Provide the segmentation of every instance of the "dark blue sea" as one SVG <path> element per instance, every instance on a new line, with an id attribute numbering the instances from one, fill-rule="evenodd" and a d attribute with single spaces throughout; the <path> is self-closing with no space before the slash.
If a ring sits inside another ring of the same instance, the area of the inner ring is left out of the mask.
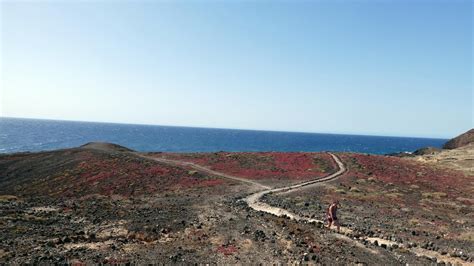
<path id="1" fill-rule="evenodd" d="M 442 139 L 414 138 L 350 135 L 262 131 L 180 127 L 84 122 L 7 118 L 0 118 L 0 153 L 8 153 L 30 151 L 41 151 L 80 146 L 88 142 L 97 141 L 116 143 L 138 151 L 193 152 L 238 151 L 346 151 L 379 154 L 412 151 L 427 146 L 440 147 L 448 140 Z"/>

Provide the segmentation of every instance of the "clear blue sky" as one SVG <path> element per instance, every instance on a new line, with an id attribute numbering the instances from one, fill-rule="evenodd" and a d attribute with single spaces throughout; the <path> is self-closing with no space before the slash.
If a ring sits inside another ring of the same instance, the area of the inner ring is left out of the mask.
<path id="1" fill-rule="evenodd" d="M 1 2 L 1 116 L 229 128 L 406 136 L 451 137 L 473 127 L 473 22 L 471 1 L 405 1 L 354 1 L 206 1 L 155 2 L 119 1 L 74 1 Z"/>

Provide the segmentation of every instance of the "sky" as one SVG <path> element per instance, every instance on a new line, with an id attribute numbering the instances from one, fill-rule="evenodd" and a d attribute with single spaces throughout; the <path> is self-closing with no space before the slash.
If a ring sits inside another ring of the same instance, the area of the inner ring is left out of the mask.
<path id="1" fill-rule="evenodd" d="M 451 138 L 473 127 L 473 32 L 472 1 L 403 1 L 375 0 L 331 1 L 18 1 L 0 1 L 0 116 L 185 126 L 307 132 Z"/>

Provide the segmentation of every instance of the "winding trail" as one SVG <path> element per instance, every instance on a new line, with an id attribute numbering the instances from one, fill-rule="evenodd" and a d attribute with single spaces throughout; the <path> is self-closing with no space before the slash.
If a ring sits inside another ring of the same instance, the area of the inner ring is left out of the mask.
<path id="1" fill-rule="evenodd" d="M 282 208 L 271 206 L 270 205 L 260 201 L 263 196 L 270 193 L 284 192 L 288 192 L 293 191 L 312 184 L 324 182 L 332 180 L 343 174 L 346 170 L 344 165 L 336 155 L 329 153 L 337 164 L 339 168 L 339 170 L 332 174 L 328 176 L 311 180 L 297 184 L 284 187 L 270 189 L 262 191 L 252 194 L 245 198 L 245 202 L 252 208 L 255 210 L 264 212 L 272 214 L 278 216 L 282 216 L 284 215 L 296 220 L 308 220 L 308 222 L 322 222 L 320 221 L 299 216 L 289 211 Z"/>
<path id="2" fill-rule="evenodd" d="M 297 221 L 304 221 L 310 223 L 315 223 L 324 224 L 324 221 L 298 215 L 288 210 L 270 205 L 260 201 L 263 196 L 270 193 L 291 192 L 307 186 L 330 181 L 339 177 L 347 171 L 347 169 L 340 159 L 336 155 L 329 153 L 338 166 L 339 170 L 327 176 L 284 187 L 272 188 L 251 180 L 234 176 L 220 172 L 212 170 L 206 167 L 190 162 L 154 157 L 145 155 L 138 153 L 134 153 L 139 157 L 177 166 L 187 166 L 202 172 L 232 180 L 246 183 L 259 189 L 263 189 L 246 197 L 244 200 L 252 209 L 281 217 L 285 216 Z M 354 241 L 361 247 L 366 247 L 356 240 L 365 241 L 380 246 L 390 248 L 402 247 L 420 257 L 427 257 L 437 262 L 448 262 L 454 265 L 474 265 L 461 259 L 444 255 L 438 252 L 416 247 L 409 247 L 401 243 L 376 237 L 371 237 L 365 236 L 353 239 L 350 236 L 355 232 L 351 229 L 340 225 L 340 233 L 339 237 L 350 241 Z M 333 226 L 332 230 L 336 230 Z"/>

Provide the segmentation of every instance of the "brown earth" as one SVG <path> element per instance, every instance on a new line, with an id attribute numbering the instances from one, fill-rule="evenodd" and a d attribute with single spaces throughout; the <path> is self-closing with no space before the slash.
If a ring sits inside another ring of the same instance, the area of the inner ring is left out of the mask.
<path id="1" fill-rule="evenodd" d="M 462 147 L 474 142 L 474 129 L 470 129 L 470 130 L 448 141 L 443 147 L 445 149 L 454 149 Z"/>
<path id="2" fill-rule="evenodd" d="M 336 170 L 334 161 L 325 153 L 285 153 L 149 154 L 139 154 L 122 147 L 106 144 L 92 144 L 79 148 L 48 152 L 0 155 L 0 263 L 62 263 L 66 262 L 107 263 L 148 263 L 152 262 L 171 263 L 291 263 L 304 262 L 318 264 L 429 264 L 434 262 L 426 257 L 419 257 L 403 248 L 381 247 L 327 230 L 319 225 L 258 212 L 250 208 L 243 200 L 247 196 L 262 189 L 253 182 L 275 187 L 301 182 L 328 175 Z M 453 170 L 438 169 L 430 164 L 392 157 L 351 154 L 338 154 L 349 170 L 341 177 L 324 184 L 289 193 L 266 195 L 264 201 L 308 216 L 323 217 L 328 201 L 335 197 L 342 199 L 343 207 L 340 213 L 343 223 L 361 234 L 388 237 L 421 246 L 426 250 L 444 252 L 465 262 L 472 261 L 473 254 L 472 223 L 472 176 Z M 188 164 L 157 161 L 156 158 L 165 158 L 187 162 L 201 163 L 205 167 L 252 181 L 248 182 L 225 178 L 217 172 L 199 170 Z"/>

